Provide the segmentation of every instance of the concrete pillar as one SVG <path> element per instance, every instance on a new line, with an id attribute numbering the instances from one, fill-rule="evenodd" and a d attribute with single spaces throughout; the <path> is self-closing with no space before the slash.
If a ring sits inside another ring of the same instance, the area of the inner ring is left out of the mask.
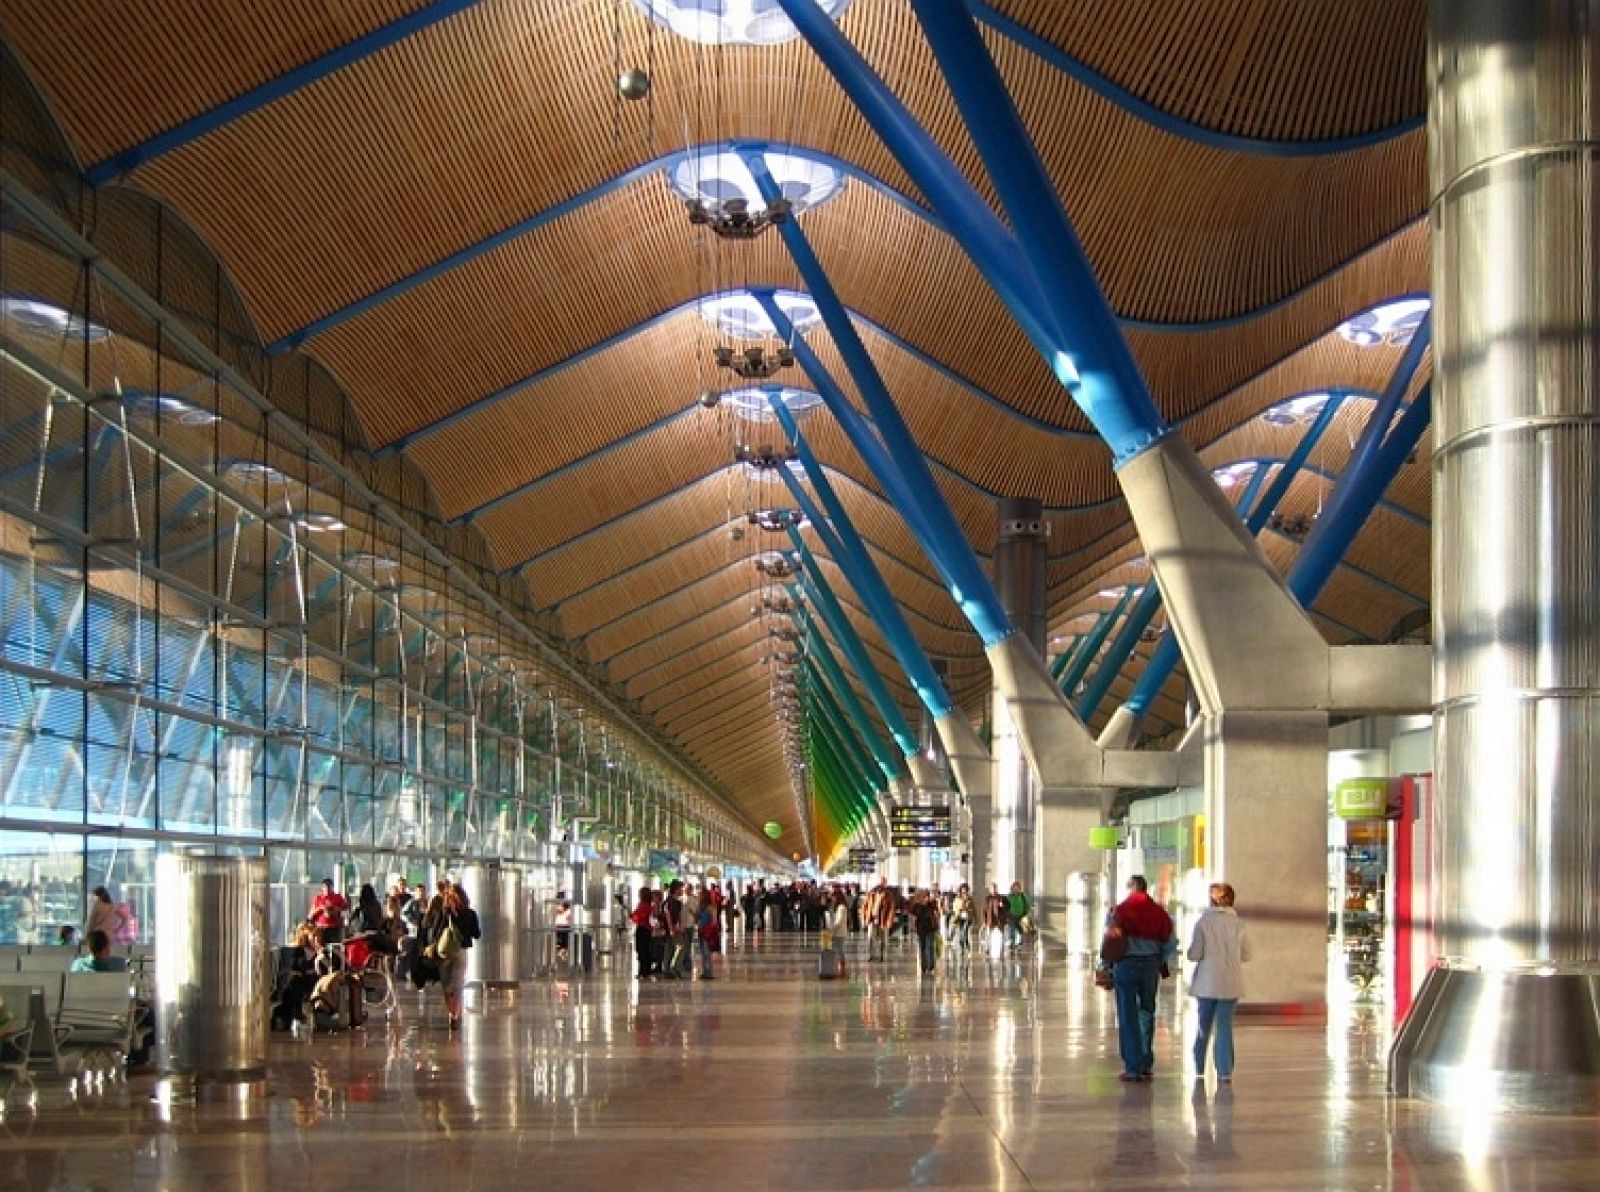
<path id="1" fill-rule="evenodd" d="M 1394 1090 L 1479 1109 L 1593 1114 L 1600 1102 L 1600 823 L 1600 632 L 1594 515 L 1600 496 L 1600 244 L 1595 223 L 1600 152 L 1600 0 L 1433 0 L 1430 16 L 1430 175 L 1433 229 L 1435 530 L 1434 534 L 1436 891 L 1434 935 L 1438 958 L 1396 1043 L 1390 1075 Z"/>
<path id="2" fill-rule="evenodd" d="M 1254 960 L 1247 968 L 1245 1007 L 1321 1015 L 1326 999 L 1327 742 L 1328 718 L 1324 711 L 1233 711 L 1207 714 L 1204 723 L 1207 876 L 1234 885 L 1241 914 L 1248 926 Z"/>
<path id="3" fill-rule="evenodd" d="M 1032 896 L 1039 892 L 1037 821 L 1040 785 L 1027 760 L 1020 737 L 1005 700 L 998 692 L 993 696 L 991 749 L 995 766 L 991 879 L 1004 886 L 1018 880 Z M 1018 635 L 1044 656 L 1048 607 L 1045 592 L 1046 525 L 1039 500 L 1015 498 L 1000 502 L 994 576 L 998 596 Z"/>
<path id="4" fill-rule="evenodd" d="M 1090 829 L 1102 824 L 1104 800 L 1109 793 L 1099 789 L 1055 790 L 1046 788 L 1040 800 L 1038 881 L 1033 895 L 1036 917 L 1042 941 L 1051 948 L 1064 948 L 1067 943 L 1068 922 L 1067 887 L 1072 874 L 1101 871 L 1104 854 L 1089 846 Z"/>

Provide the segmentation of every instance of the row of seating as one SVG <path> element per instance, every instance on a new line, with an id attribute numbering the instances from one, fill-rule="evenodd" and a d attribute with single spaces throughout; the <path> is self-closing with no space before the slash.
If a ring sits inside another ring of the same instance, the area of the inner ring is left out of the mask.
<path id="1" fill-rule="evenodd" d="M 135 1042 L 136 1000 L 130 973 L 73 973 L 36 971 L 0 976 L 0 995 L 13 1020 L 0 1043 L 0 1069 L 11 1073 L 14 1082 L 31 1083 L 31 1070 L 37 1068 L 62 1074 L 99 1056 L 113 1072 L 118 1071 Z"/>

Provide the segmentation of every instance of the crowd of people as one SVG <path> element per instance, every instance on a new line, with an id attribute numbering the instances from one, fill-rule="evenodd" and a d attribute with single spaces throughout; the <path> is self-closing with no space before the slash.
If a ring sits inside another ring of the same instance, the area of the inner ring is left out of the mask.
<path id="1" fill-rule="evenodd" d="M 980 907 L 965 883 L 954 889 L 899 887 L 882 878 L 869 888 L 854 882 L 820 882 L 801 880 L 780 884 L 758 879 L 737 892 L 732 882 L 687 883 L 675 880 L 662 889 L 642 888 L 634 901 L 619 893 L 634 935 L 637 974 L 641 980 L 676 980 L 695 975 L 690 962 L 697 960 L 700 979 L 715 979 L 714 957 L 721 952 L 723 936 L 738 930 L 746 938 L 767 933 L 799 933 L 824 938 L 840 948 L 847 939 L 864 934 L 869 942 L 869 961 L 884 961 L 891 942 L 916 939 L 924 972 L 934 972 L 936 957 L 947 949 L 966 957 L 976 948 L 994 957 L 1026 947 L 1035 935 L 1031 904 L 1019 882 L 1006 894 L 993 886 Z"/>
<path id="2" fill-rule="evenodd" d="M 322 1005 L 337 1007 L 343 998 L 352 1000 L 352 1017 L 360 1018 L 361 974 L 379 956 L 393 959 L 382 968 L 397 981 L 409 980 L 419 990 L 436 983 L 441 991 L 451 1032 L 459 1030 L 468 952 L 482 936 L 482 927 L 465 889 L 459 883 L 439 879 L 430 898 L 422 887 L 413 888 L 405 877 L 396 875 L 386 896 L 381 899 L 372 883 L 361 885 L 353 908 L 331 877 L 323 880 L 291 945 L 280 953 L 272 1019 L 275 1029 L 287 1029 L 305 1020 L 309 1009 Z"/>

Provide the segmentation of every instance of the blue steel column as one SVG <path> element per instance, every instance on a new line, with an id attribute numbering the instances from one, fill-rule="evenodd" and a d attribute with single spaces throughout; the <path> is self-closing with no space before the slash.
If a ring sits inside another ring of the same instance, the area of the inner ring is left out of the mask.
<path id="1" fill-rule="evenodd" d="M 836 561 L 868 607 L 925 707 L 936 718 L 946 715 L 952 706 L 943 684 L 909 626 L 811 448 L 781 397 L 772 393 L 768 401 L 799 456 L 802 465 L 825 510 L 826 516 L 812 503 L 797 478 L 786 466 L 778 469 L 781 478 L 825 542 Z"/>
<path id="2" fill-rule="evenodd" d="M 903 754 L 909 757 L 916 753 L 916 739 L 893 697 L 866 653 L 865 648 L 798 532 L 791 525 L 788 532 L 804 568 L 801 584 L 861 679 L 881 717 Z"/>
<path id="3" fill-rule="evenodd" d="M 902 770 L 872 724 L 854 689 L 847 681 L 825 638 L 818 632 L 803 608 L 797 608 L 796 618 L 808 633 L 809 657 L 819 668 L 835 691 L 840 702 L 857 726 L 886 780 L 893 782 L 902 777 Z M 799 587 L 792 585 L 787 589 L 791 594 L 791 600 L 799 605 L 802 599 Z"/>
<path id="4" fill-rule="evenodd" d="M 780 233 L 838 351 L 873 417 L 885 451 L 867 460 L 905 517 L 918 520 L 931 532 L 932 540 L 922 543 L 944 574 L 952 596 L 987 645 L 1009 636 L 1012 628 L 1005 619 L 993 589 L 935 481 L 920 448 L 913 438 L 824 268 L 795 219 L 778 224 Z M 758 297 L 775 327 L 800 356 L 803 346 L 770 294 Z M 762 159 L 751 165 L 765 198 L 777 198 L 776 187 Z M 819 380 L 818 389 L 837 419 L 845 421 L 836 405 L 849 406 L 836 391 L 833 399 Z M 817 364 L 807 345 L 806 357 Z"/>
<path id="5" fill-rule="evenodd" d="M 1600 623 L 1596 615 L 1595 511 L 1600 505 L 1600 284 L 1595 217 L 1600 201 L 1600 0 L 1433 0 L 1430 6 L 1430 178 L 1435 345 L 1434 738 L 1434 944 L 1438 958 L 1397 1041 L 1390 1068 L 1394 1089 L 1467 1108 L 1474 1123 L 1490 1123 L 1504 1110 L 1593 1115 L 1600 1106 Z"/>

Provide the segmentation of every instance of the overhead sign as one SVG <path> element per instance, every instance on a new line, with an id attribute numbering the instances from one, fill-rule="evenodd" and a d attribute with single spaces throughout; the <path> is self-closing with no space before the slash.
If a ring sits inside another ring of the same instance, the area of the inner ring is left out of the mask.
<path id="1" fill-rule="evenodd" d="M 848 865 L 854 869 L 868 869 L 876 866 L 876 850 L 871 848 L 853 848 L 848 851 Z"/>
<path id="2" fill-rule="evenodd" d="M 1344 819 L 1381 819 L 1399 815 L 1399 798 L 1391 799 L 1391 787 L 1398 785 L 1388 777 L 1347 779 L 1338 783 L 1334 789 L 1333 809 L 1336 817 Z"/>
<path id="3" fill-rule="evenodd" d="M 951 833 L 914 835 L 910 834 L 891 834 L 891 844 L 896 849 L 948 849 L 952 847 L 953 839 Z"/>
<path id="4" fill-rule="evenodd" d="M 953 824 L 950 806 L 904 806 L 891 809 L 890 818 L 891 845 L 897 849 L 929 848 L 946 850 L 952 846 Z"/>
<path id="5" fill-rule="evenodd" d="M 897 827 L 905 823 L 933 819 L 949 821 L 951 817 L 951 808 L 947 805 L 941 806 L 898 806 L 891 809 L 890 816 L 891 827 Z"/>

